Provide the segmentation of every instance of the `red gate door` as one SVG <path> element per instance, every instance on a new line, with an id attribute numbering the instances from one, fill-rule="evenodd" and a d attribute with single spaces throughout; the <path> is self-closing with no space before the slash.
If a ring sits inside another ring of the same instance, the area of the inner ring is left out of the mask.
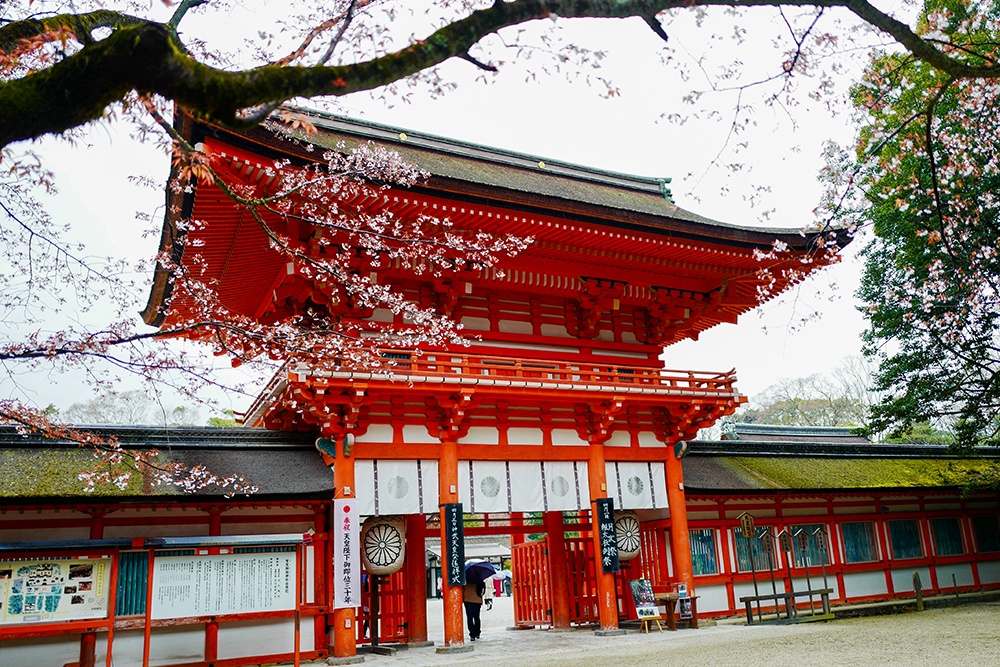
<path id="1" fill-rule="evenodd" d="M 356 644 L 370 643 L 372 634 L 378 631 L 379 643 L 407 642 L 407 627 L 405 592 L 407 583 L 404 569 L 395 573 L 380 577 L 379 590 L 379 628 L 375 629 L 370 627 L 371 616 L 370 575 L 366 575 L 365 584 L 362 588 L 362 607 L 356 609 Z M 424 582 L 417 582 L 419 587 Z"/>
<path id="2" fill-rule="evenodd" d="M 552 625 L 551 588 L 548 561 L 547 539 L 514 545 L 511 550 L 514 609 L 515 624 L 521 626 L 533 626 Z"/>
<path id="3" fill-rule="evenodd" d="M 589 536 L 579 538 L 569 538 L 565 540 L 570 599 L 570 622 L 575 623 L 594 623 L 599 622 L 598 606 L 598 597 L 596 587 L 596 567 L 593 540 Z"/>

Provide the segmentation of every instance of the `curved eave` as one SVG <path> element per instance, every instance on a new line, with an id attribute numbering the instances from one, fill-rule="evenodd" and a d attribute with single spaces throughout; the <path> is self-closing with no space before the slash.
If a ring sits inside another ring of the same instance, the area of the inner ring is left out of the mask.
<path id="1" fill-rule="evenodd" d="M 788 255 L 811 254 L 830 239 L 830 234 L 806 233 L 791 229 L 766 229 L 728 224 L 711 220 L 676 207 L 655 190 L 657 179 L 624 175 L 555 162 L 543 169 L 527 167 L 533 157 L 431 137 L 429 143 L 415 146 L 412 140 L 400 141 L 398 129 L 349 121 L 363 130 L 351 135 L 320 132 L 320 136 L 296 139 L 283 138 L 260 126 L 238 134 L 179 114 L 174 124 L 185 139 L 195 144 L 211 137 L 258 156 L 261 160 L 287 158 L 301 164 L 315 161 L 320 154 L 306 148 L 308 139 L 321 148 L 334 148 L 345 136 L 356 144 L 372 139 L 399 151 L 404 158 L 422 166 L 431 159 L 440 167 L 425 183 L 411 189 L 414 194 L 431 195 L 585 223 L 718 247 L 730 247 L 734 251 L 769 250 L 778 242 L 788 247 Z M 161 236 L 161 252 L 171 252 L 179 263 L 183 248 L 172 211 L 180 211 L 180 217 L 190 217 L 195 203 L 194 188 L 186 194 L 168 193 L 168 211 Z M 173 287 L 169 271 L 158 267 L 155 272 L 149 298 L 141 316 L 148 325 L 163 326 Z M 847 234 L 838 230 L 831 239 L 840 248 L 851 242 Z M 726 305 L 732 318 L 757 304 Z M 730 318 L 701 322 L 694 329 L 700 332 Z M 493 178 L 463 179 L 462 174 L 481 174 L 492 169 Z M 534 184 L 536 191 L 525 190 L 524 183 Z M 441 165 L 455 166 L 446 175 Z M 807 273 L 826 262 L 817 262 Z M 373 133 L 372 127 L 383 128 Z"/>

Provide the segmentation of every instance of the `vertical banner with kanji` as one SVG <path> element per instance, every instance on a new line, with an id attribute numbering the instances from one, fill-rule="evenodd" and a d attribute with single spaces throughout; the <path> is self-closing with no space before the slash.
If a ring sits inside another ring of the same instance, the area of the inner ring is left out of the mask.
<path id="1" fill-rule="evenodd" d="M 465 559 L 464 552 L 464 542 L 463 511 L 461 503 L 444 504 L 446 552 L 447 575 L 446 582 L 449 586 L 459 586 L 466 584 L 464 564 Z"/>
<path id="2" fill-rule="evenodd" d="M 333 543 L 334 575 L 334 609 L 361 607 L 361 580 L 359 520 L 357 499 L 352 498 L 334 499 Z"/>
<path id="3" fill-rule="evenodd" d="M 620 571 L 613 501 L 611 498 L 597 498 L 595 503 L 598 521 L 598 532 L 603 573 L 614 573 Z"/>

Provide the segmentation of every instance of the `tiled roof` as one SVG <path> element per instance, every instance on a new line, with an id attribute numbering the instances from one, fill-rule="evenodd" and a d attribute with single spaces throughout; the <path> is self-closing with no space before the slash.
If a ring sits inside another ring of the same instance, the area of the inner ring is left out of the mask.
<path id="1" fill-rule="evenodd" d="M 247 428 L 137 427 L 104 427 L 80 427 L 106 437 L 115 436 L 126 448 L 159 449 L 159 461 L 180 463 L 189 467 L 203 465 L 211 472 L 221 476 L 240 474 L 260 488 L 254 498 L 285 497 L 333 497 L 333 474 L 322 462 L 313 445 L 315 434 L 273 431 Z M 147 496 L 178 496 L 182 493 L 173 486 L 160 486 L 144 490 L 141 475 L 136 475 L 123 491 L 103 484 L 88 494 L 77 474 L 94 466 L 92 450 L 71 442 L 46 440 L 37 436 L 22 437 L 12 428 L 0 426 L 0 500 L 37 500 L 42 498 L 131 499 Z M 194 494 L 193 498 L 224 496 L 227 490 L 216 487 L 208 487 Z"/>

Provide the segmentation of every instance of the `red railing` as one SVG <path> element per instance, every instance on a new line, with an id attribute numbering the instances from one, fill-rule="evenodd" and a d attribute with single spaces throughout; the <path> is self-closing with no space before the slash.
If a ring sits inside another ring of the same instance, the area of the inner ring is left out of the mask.
<path id="1" fill-rule="evenodd" d="M 544 388 L 554 390 L 614 391 L 624 393 L 674 394 L 680 396 L 730 397 L 737 398 L 735 369 L 725 373 L 674 370 L 587 361 L 561 361 L 480 354 L 460 354 L 441 352 L 421 352 L 392 349 L 373 350 L 372 363 L 363 367 L 353 366 L 330 370 L 318 370 L 289 364 L 275 375 L 245 415 L 252 420 L 284 390 L 283 385 L 289 377 L 307 378 L 313 382 L 341 379 L 352 380 L 382 380 L 412 383 L 437 383 Z"/>
<path id="2" fill-rule="evenodd" d="M 628 387 L 645 387 L 717 394 L 730 394 L 734 392 L 735 371 L 720 373 L 658 369 L 646 367 L 576 361 L 555 361 L 540 359 L 486 355 L 443 353 L 422 353 L 394 350 L 380 350 L 379 354 L 385 361 L 385 368 L 365 370 L 374 373 L 384 372 L 396 375 L 432 377 L 454 376 L 471 381 L 480 381 L 486 378 L 505 381 L 521 381 L 533 383 L 567 383 L 575 387 L 601 387 L 609 385 Z"/>

